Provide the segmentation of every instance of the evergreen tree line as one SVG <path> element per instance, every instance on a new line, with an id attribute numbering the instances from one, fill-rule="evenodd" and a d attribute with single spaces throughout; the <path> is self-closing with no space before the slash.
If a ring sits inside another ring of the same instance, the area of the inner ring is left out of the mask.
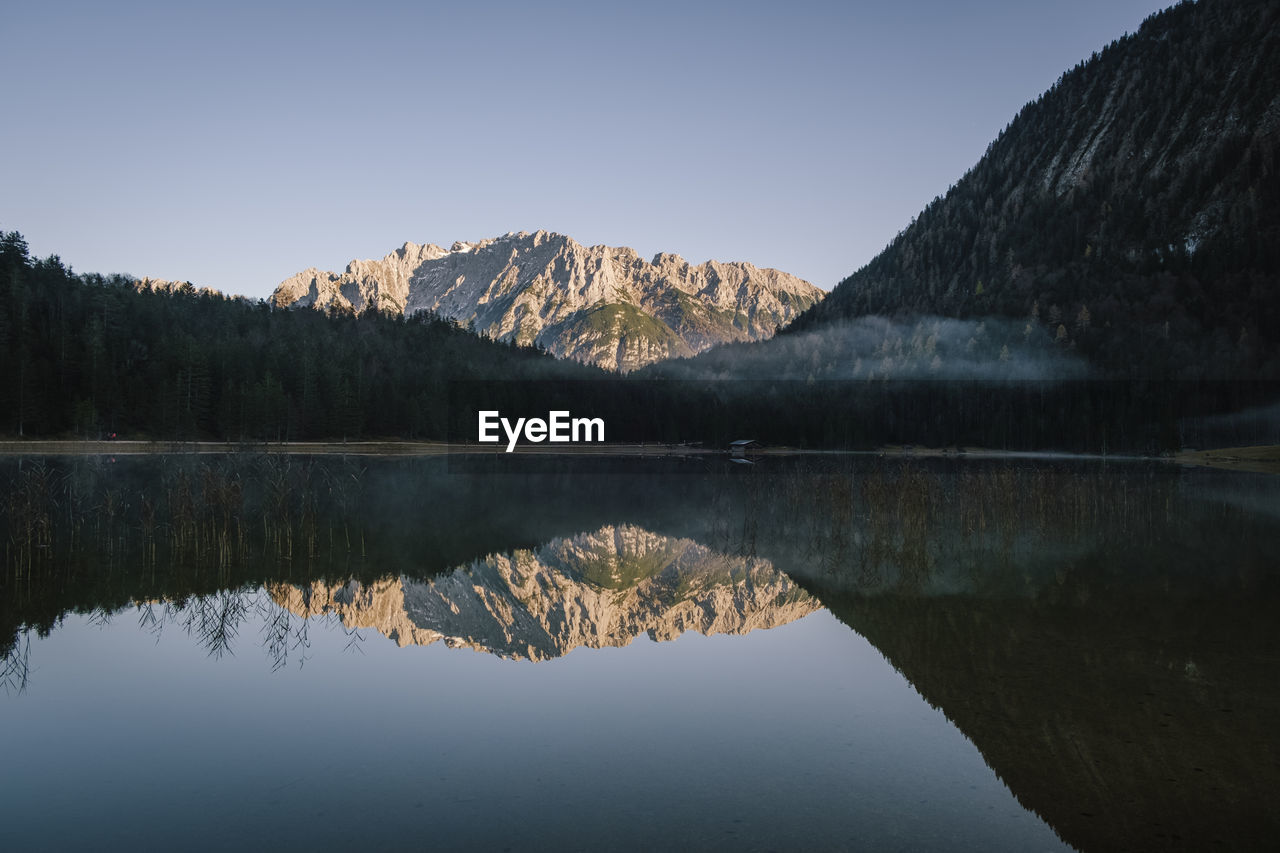
<path id="1" fill-rule="evenodd" d="M 291 440 L 393 436 L 414 439 L 444 438 L 446 430 L 446 385 L 450 380 L 472 378 L 575 378 L 603 376 L 602 371 L 555 359 L 538 349 L 499 343 L 473 335 L 452 322 L 425 313 L 406 318 L 369 311 L 359 314 L 274 309 L 265 303 L 184 288 L 165 293 L 142 288 L 129 276 L 76 275 L 56 256 L 34 259 L 19 232 L 0 234 L 0 433 L 14 436 L 153 437 L 170 439 Z"/>
<path id="2" fill-rule="evenodd" d="M 1267 404 L 1278 396 L 1268 383 L 1148 383 L 1041 380 L 1014 380 L 997 370 L 986 380 L 899 379 L 874 371 L 839 381 L 790 378 L 759 367 L 763 379 L 700 378 L 668 378 L 660 368 L 626 377 L 552 357 L 536 349 L 495 342 L 435 316 L 284 309 L 187 287 L 156 291 L 127 276 L 76 275 L 55 256 L 33 260 L 20 233 L 0 233 L 0 411 L 5 418 L 0 433 L 8 436 L 253 441 L 344 440 L 374 438 L 476 442 L 478 410 L 496 410 L 509 419 L 546 417 L 552 409 L 604 420 L 609 443 L 696 443 L 719 448 L 740 437 L 793 447 L 868 450 L 887 444 L 1093 451 L 1160 451 L 1218 444 L 1277 443 L 1273 417 L 1236 427 L 1222 439 L 1188 428 L 1188 419 Z"/>

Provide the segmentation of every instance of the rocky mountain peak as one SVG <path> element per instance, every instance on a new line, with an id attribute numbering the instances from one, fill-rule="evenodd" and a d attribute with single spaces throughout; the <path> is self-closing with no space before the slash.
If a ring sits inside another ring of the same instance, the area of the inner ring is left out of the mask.
<path id="1" fill-rule="evenodd" d="M 688 356 L 720 343 L 763 339 L 823 297 L 823 291 L 789 274 L 744 263 L 707 262 L 695 267 L 676 254 L 659 253 L 648 263 L 629 247 L 583 246 L 566 235 L 541 230 L 516 232 L 476 242 L 455 241 L 448 250 L 409 242 L 380 260 L 353 260 L 341 274 L 308 269 L 280 283 L 272 297 L 273 305 L 360 311 L 370 307 L 407 315 L 425 310 L 472 326 L 479 334 L 524 345 L 538 345 L 557 355 L 625 372 L 664 358 Z"/>

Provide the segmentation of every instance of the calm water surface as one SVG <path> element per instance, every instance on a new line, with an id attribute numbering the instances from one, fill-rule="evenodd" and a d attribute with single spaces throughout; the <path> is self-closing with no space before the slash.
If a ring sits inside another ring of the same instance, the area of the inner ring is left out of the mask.
<path id="1" fill-rule="evenodd" d="M 0 696 L 0 845 L 6 849 L 416 846 L 494 849 L 743 849 L 1010 850 L 1257 849 L 1278 829 L 1268 801 L 1278 779 L 1275 603 L 1280 491 L 1275 478 L 1142 464 L 1006 461 L 779 460 L 745 470 L 717 460 L 486 460 L 468 468 L 442 460 L 223 458 L 0 460 L 8 548 L 0 608 L 5 690 Z"/>

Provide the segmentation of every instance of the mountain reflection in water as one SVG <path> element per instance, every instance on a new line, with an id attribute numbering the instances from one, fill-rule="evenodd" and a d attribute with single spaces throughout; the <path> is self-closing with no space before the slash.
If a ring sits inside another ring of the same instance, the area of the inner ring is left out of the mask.
<path id="1" fill-rule="evenodd" d="M 301 617 L 336 613 L 347 628 L 372 628 L 402 645 L 426 645 L 440 641 L 453 648 L 468 648 L 514 659 L 547 660 L 581 647 L 625 646 L 642 633 L 656 641 L 671 640 L 690 630 L 705 634 L 736 634 L 785 624 L 813 612 L 820 605 L 808 594 L 762 559 L 717 554 L 689 540 L 664 537 L 628 524 L 566 538 L 555 539 L 536 549 L 493 555 L 428 581 L 399 577 L 366 584 L 354 580 L 338 587 L 317 581 L 307 586 L 273 584 L 267 587 L 274 602 Z"/>
<path id="2" fill-rule="evenodd" d="M 495 470 L 456 474 L 437 461 L 146 460 L 112 469 L 87 461 L 9 464 L 3 517 L 8 535 L 0 614 L 10 704 L 41 658 L 38 640 L 74 612 L 163 635 L 176 626 L 214 656 L 258 643 L 273 669 L 308 656 L 313 626 L 345 632 L 345 646 L 365 645 L 369 628 L 404 646 L 438 644 L 539 662 L 579 649 L 626 646 L 641 635 L 667 641 L 687 632 L 736 635 L 789 624 L 823 608 L 863 637 L 973 744 L 1022 806 L 1048 823 L 1062 840 L 1082 850 L 1253 848 L 1280 833 L 1269 799 L 1280 783 L 1277 602 L 1280 478 L 1142 464 L 858 459 L 774 460 L 749 470 L 703 461 L 619 460 L 614 470 L 577 472 L 572 461 L 492 462 Z M 843 748 L 835 722 L 829 740 L 805 754 L 815 767 Z M 900 816 L 925 813 L 905 800 L 892 806 Z"/>

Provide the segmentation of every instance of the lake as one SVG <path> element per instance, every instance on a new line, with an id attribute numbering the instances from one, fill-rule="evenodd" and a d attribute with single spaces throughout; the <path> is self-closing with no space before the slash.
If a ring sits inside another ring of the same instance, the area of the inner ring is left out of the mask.
<path id="1" fill-rule="evenodd" d="M 1258 848 L 1280 831 L 1271 800 L 1278 787 L 1280 478 L 1143 461 L 1062 459 L 899 459 L 870 456 L 769 457 L 752 466 L 710 458 L 458 457 L 290 457 L 248 454 L 219 456 L 0 458 L 4 575 L 0 583 L 0 848 L 162 849 L 415 847 L 529 850 L 560 849 L 1190 850 Z"/>

